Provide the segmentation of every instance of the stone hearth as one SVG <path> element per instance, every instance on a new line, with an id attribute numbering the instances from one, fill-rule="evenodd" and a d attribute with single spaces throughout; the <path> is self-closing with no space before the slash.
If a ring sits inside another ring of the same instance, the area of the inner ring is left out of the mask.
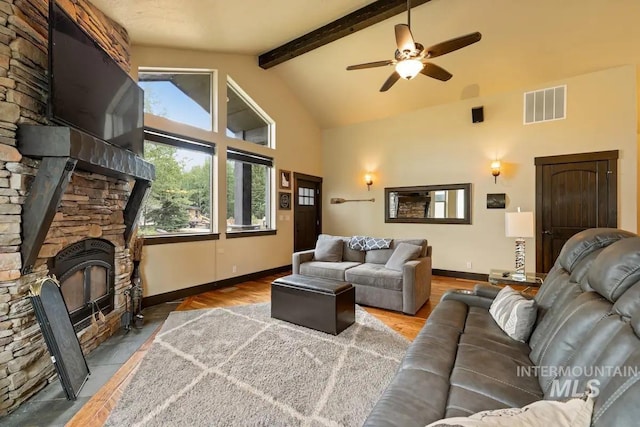
<path id="1" fill-rule="evenodd" d="M 15 135 L 20 125 L 48 125 L 45 113 L 48 88 L 46 73 L 48 36 L 48 0 L 0 0 L 0 416 L 12 411 L 56 377 L 55 372 L 28 297 L 29 286 L 38 279 L 50 273 L 49 262 L 61 250 L 72 243 L 88 238 L 106 239 L 115 246 L 115 291 L 114 310 L 107 315 L 104 322 L 94 322 L 78 333 L 85 355 L 120 328 L 120 316 L 125 308 L 124 290 L 129 286 L 132 267 L 131 257 L 125 241 L 125 205 L 131 193 L 131 183 L 125 180 L 79 170 L 74 171 L 31 272 L 22 274 L 24 267 L 20 252 L 24 236 L 22 225 L 23 208 L 41 161 L 21 155 Z M 85 0 L 62 0 L 58 2 L 125 70 L 129 71 L 129 40 L 126 31 Z"/>

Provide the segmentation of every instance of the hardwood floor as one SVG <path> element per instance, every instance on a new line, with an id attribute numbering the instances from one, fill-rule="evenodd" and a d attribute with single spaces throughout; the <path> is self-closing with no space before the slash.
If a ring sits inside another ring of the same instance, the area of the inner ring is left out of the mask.
<path id="1" fill-rule="evenodd" d="M 102 426 L 111 412 L 153 341 L 157 330 L 149 339 L 83 407 L 69 422 L 67 426 L 75 427 L 96 426 Z M 270 298 L 270 285 L 273 280 L 287 273 L 265 277 L 259 280 L 245 282 L 235 286 L 207 292 L 187 298 L 178 306 L 177 310 L 189 310 L 268 302 Z M 410 340 L 414 339 L 430 314 L 442 296 L 447 290 L 456 288 L 471 289 L 478 282 L 446 277 L 434 276 L 432 280 L 432 290 L 430 299 L 418 312 L 415 316 L 411 316 L 396 312 L 370 307 L 363 307 L 370 313 L 390 327 Z"/>

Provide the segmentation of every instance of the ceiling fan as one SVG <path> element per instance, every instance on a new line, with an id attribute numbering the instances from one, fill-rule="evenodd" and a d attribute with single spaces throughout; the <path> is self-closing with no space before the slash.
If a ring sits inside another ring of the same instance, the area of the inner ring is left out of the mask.
<path id="1" fill-rule="evenodd" d="M 425 49 L 423 45 L 414 41 L 411 30 L 410 0 L 407 0 L 407 8 L 408 20 L 407 24 L 398 24 L 394 27 L 397 46 L 395 53 L 395 59 L 391 60 L 378 61 L 348 66 L 346 70 L 355 70 L 393 65 L 395 65 L 395 70 L 384 83 L 379 92 L 384 92 L 391 88 L 401 77 L 408 80 L 413 79 L 418 73 L 443 81 L 447 81 L 453 76 L 450 72 L 426 60 L 449 53 L 480 41 L 481 34 L 476 32 L 442 42 Z"/>

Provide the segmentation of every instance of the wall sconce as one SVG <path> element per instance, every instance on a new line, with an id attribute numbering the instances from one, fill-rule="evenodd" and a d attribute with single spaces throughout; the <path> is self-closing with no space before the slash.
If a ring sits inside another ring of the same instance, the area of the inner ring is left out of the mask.
<path id="1" fill-rule="evenodd" d="M 370 191 L 370 187 L 373 183 L 372 176 L 370 174 L 366 174 L 365 177 L 365 184 L 367 185 L 368 191 Z"/>
<path id="2" fill-rule="evenodd" d="M 491 163 L 492 176 L 493 174 L 494 178 L 494 183 L 497 183 L 497 178 L 500 174 L 501 172 L 500 167 L 501 169 L 501 164 L 499 160 L 496 160 Z"/>

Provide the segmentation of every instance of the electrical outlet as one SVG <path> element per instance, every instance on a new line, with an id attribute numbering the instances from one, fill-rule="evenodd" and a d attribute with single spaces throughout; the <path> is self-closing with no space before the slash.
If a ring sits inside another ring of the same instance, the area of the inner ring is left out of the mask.
<path id="1" fill-rule="evenodd" d="M 232 272 L 235 273 L 237 272 L 237 267 L 238 266 L 234 265 L 232 267 Z"/>
<path id="2" fill-rule="evenodd" d="M 466 267 L 467 269 L 471 269 L 472 267 L 472 263 L 471 261 L 467 261 L 466 263 Z"/>

